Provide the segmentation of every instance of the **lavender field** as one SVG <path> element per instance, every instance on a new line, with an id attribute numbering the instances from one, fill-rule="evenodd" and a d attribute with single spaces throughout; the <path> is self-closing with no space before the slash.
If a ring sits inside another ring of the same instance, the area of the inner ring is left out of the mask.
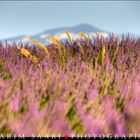
<path id="1" fill-rule="evenodd" d="M 1 41 L 0 46 L 0 135 L 15 135 L 13 134 L 29 136 L 47 136 L 45 135 L 51 136 L 52 134 L 64 136 L 65 135 L 71 136 L 71 134 L 80 135 L 86 135 L 86 134 L 99 136 L 100 134 L 116 136 L 126 136 L 139 134 L 140 130 L 140 67 L 140 39 L 134 39 L 129 37 L 119 39 L 113 35 L 107 38 L 97 37 L 93 41 L 84 34 L 80 32 L 81 40 L 73 41 L 67 32 L 68 38 L 67 42 L 61 42 L 52 36 L 48 39 L 53 43 L 46 47 L 32 38 L 29 39 L 34 43 L 32 44 L 10 44 L 6 43 L 6 47 Z"/>

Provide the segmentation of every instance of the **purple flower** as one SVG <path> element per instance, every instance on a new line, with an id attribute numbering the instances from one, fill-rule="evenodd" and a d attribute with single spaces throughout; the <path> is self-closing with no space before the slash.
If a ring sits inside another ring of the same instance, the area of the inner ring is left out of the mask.
<path id="1" fill-rule="evenodd" d="M 42 69 L 44 70 L 48 65 L 48 63 L 47 62 L 43 62 L 41 65 Z"/>
<path id="2" fill-rule="evenodd" d="M 10 103 L 10 107 L 11 111 L 16 112 L 19 110 L 20 104 L 19 99 L 15 98 L 17 99 L 15 99 Z"/>

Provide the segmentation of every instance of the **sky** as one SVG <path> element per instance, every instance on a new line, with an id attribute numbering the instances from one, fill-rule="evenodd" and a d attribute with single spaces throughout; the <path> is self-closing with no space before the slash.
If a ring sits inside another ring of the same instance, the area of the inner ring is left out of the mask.
<path id="1" fill-rule="evenodd" d="M 0 1 L 0 39 L 4 39 L 17 36 L 24 35 L 31 35 L 39 33 L 45 30 L 66 26 L 73 26 L 84 23 L 87 23 L 92 25 L 103 30 L 116 33 L 126 33 L 131 32 L 136 34 L 140 34 L 140 1 L 51 1 Z"/>

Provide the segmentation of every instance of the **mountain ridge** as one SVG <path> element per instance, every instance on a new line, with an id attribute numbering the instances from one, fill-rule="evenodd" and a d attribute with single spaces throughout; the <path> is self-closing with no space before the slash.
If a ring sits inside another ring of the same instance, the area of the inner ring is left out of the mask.
<path id="1" fill-rule="evenodd" d="M 28 37 L 26 36 L 31 36 L 40 41 L 44 43 L 43 39 L 40 37 L 47 34 L 47 35 L 51 35 L 54 36 L 59 33 L 64 33 L 66 31 L 73 33 L 78 34 L 78 32 L 90 33 L 93 32 L 103 32 L 103 30 L 99 29 L 96 27 L 86 23 L 81 23 L 83 24 L 79 24 L 74 26 L 68 26 L 55 28 L 46 30 L 36 34 L 32 35 L 27 35 L 17 36 L 5 39 L 2 39 L 2 41 L 9 40 L 7 41 L 11 41 L 13 42 L 19 40 L 23 40 L 21 39 Z"/>
<path id="2" fill-rule="evenodd" d="M 7 39 L 3 39 L 2 42 L 5 42 L 7 40 L 11 42 L 22 42 L 24 43 L 29 42 L 28 37 L 29 36 L 33 37 L 34 38 L 40 42 L 46 44 L 50 43 L 49 42 L 48 40 L 47 42 L 47 37 L 50 35 L 56 37 L 60 40 L 64 40 L 67 39 L 67 34 L 66 36 L 65 31 L 68 31 L 70 33 L 71 37 L 75 39 L 80 37 L 79 36 L 78 33 L 81 32 L 87 33 L 89 34 L 93 34 L 97 33 L 101 36 L 107 37 L 108 36 L 112 33 L 110 33 L 108 32 L 98 28 L 92 25 L 86 23 L 82 23 L 74 26 L 68 26 L 55 28 L 46 30 L 36 34 L 32 35 L 24 35 L 13 37 Z M 130 33 L 130 37 L 138 38 L 140 36 Z M 122 34 L 115 34 L 116 37 L 117 35 L 120 39 L 122 36 Z M 126 36 L 129 35 L 124 33 L 125 37 Z"/>

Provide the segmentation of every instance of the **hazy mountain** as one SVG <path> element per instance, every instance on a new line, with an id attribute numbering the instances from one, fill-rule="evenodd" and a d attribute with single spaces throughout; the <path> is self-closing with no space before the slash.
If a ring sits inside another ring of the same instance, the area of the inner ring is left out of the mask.
<path id="1" fill-rule="evenodd" d="M 50 42 L 47 39 L 49 35 L 53 36 L 62 41 L 67 39 L 67 35 L 66 35 L 65 31 L 68 31 L 69 32 L 72 39 L 79 39 L 80 37 L 78 33 L 81 32 L 87 33 L 88 35 L 93 37 L 94 35 L 94 37 L 98 35 L 101 36 L 105 37 L 105 38 L 109 36 L 111 33 L 104 31 L 93 26 L 88 24 L 80 24 L 75 26 L 69 27 L 63 27 L 47 30 L 34 35 L 31 35 L 32 37 L 40 42 L 44 43 L 42 44 L 47 44 Z M 17 42 L 15 43 L 21 42 L 25 43 L 30 42 L 28 38 L 29 35 L 25 35 L 23 36 L 19 36 L 11 38 L 9 38 L 1 41 L 9 40 L 7 41 L 9 42 Z M 136 38 L 140 37 L 140 36 L 137 35 L 132 33 L 129 33 L 129 35 L 131 38 Z M 122 38 L 122 34 L 115 34 L 116 37 L 117 35 L 120 39 Z M 128 34 L 124 34 L 125 39 L 128 35 Z"/>
<path id="2" fill-rule="evenodd" d="M 47 30 L 37 34 L 33 35 L 31 35 L 32 37 L 45 44 L 46 44 L 50 43 L 47 41 L 47 37 L 50 35 L 54 36 L 61 40 L 63 40 L 67 39 L 67 34 L 66 36 L 65 31 L 68 31 L 70 33 L 71 37 L 75 39 L 75 38 L 79 38 L 79 37 L 78 33 L 81 32 L 87 33 L 89 34 L 93 34 L 98 32 L 100 34 L 104 36 L 104 35 L 107 36 L 106 32 L 105 34 L 104 31 L 93 26 L 88 24 L 80 24 L 75 26 L 69 27 L 63 27 Z M 24 35 L 26 36 L 21 36 L 5 39 L 1 41 L 9 40 L 7 41 L 11 42 L 18 42 L 22 41 L 23 42 L 27 42 L 29 41 L 28 38 L 29 35 Z"/>
<path id="3" fill-rule="evenodd" d="M 95 32 L 104 32 L 102 30 L 95 27 L 89 24 L 79 24 L 79 25 L 71 27 L 64 27 L 58 28 L 47 30 L 41 33 L 37 34 L 37 36 L 42 34 L 46 34 L 47 33 L 48 34 L 55 35 L 55 34 L 60 32 L 64 33 L 66 29 L 67 30 L 70 32 L 75 33 L 82 32 L 86 33 Z"/>
<path id="4" fill-rule="evenodd" d="M 4 39 L 2 41 L 8 40 L 9 41 L 13 41 L 13 42 L 21 39 L 25 37 L 27 35 L 23 35 L 14 37 L 10 38 Z"/>

